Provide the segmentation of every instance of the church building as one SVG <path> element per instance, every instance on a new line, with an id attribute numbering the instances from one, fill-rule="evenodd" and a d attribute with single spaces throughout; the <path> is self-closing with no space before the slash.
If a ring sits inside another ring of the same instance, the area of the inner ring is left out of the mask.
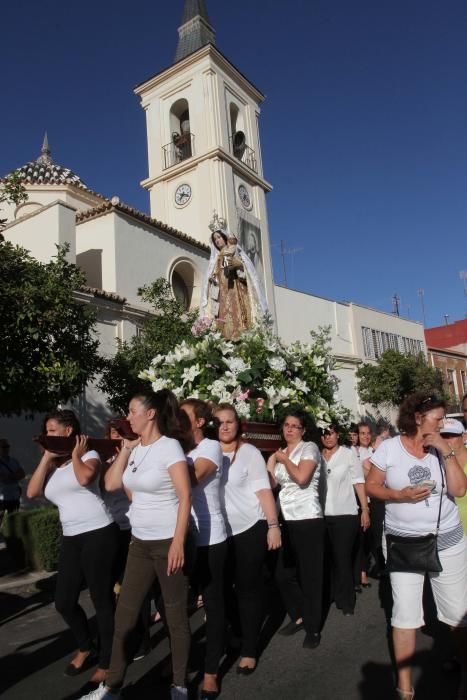
<path id="1" fill-rule="evenodd" d="M 134 89 L 146 114 L 148 175 L 140 184 L 149 192 L 149 215 L 121 202 L 118 196 L 109 199 L 99 194 L 70 169 L 57 163 L 45 137 L 39 157 L 18 168 L 29 199 L 19 206 L 7 205 L 1 214 L 9 219 L 4 235 L 7 240 L 25 247 L 38 259 L 46 262 L 56 253 L 56 244 L 69 244 L 69 259 L 85 271 L 87 283 L 76 296 L 85 304 L 91 304 L 98 310 L 98 330 L 102 354 L 114 354 L 118 340 L 127 340 L 142 328 L 150 310 L 137 296 L 138 288 L 162 276 L 168 280 L 176 296 L 189 310 L 199 306 L 202 284 L 210 253 L 210 224 L 214 216 L 224 219 L 250 258 L 264 287 L 267 302 L 279 334 L 285 342 L 308 341 L 310 331 L 330 325 L 333 351 L 339 362 L 340 400 L 353 411 L 355 419 L 366 412 L 357 395 L 355 373 L 360 362 L 375 360 L 389 346 L 404 352 L 426 352 L 423 325 L 355 304 L 337 302 L 274 284 L 268 223 L 266 196 L 272 189 L 263 171 L 260 134 L 260 113 L 264 95 L 216 46 L 215 33 L 204 0 L 185 0 L 174 63 L 140 84 Z M 108 414 L 105 397 L 90 386 L 76 405 L 87 434 L 101 434 Z M 37 433 L 37 425 L 14 419 L 0 419 L 0 432 L 10 438 L 16 455 L 28 465 L 27 436 Z"/>

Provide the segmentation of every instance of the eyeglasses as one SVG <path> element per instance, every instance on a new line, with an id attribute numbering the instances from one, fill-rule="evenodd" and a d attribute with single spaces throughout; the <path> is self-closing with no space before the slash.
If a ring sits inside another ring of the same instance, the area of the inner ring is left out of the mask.
<path id="1" fill-rule="evenodd" d="M 284 426 L 282 427 L 295 430 L 302 430 L 303 428 L 303 426 L 294 424 L 284 423 Z"/>

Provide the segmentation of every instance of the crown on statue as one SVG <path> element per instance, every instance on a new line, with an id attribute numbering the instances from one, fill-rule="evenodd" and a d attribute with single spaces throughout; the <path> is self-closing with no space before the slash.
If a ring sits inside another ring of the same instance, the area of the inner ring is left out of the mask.
<path id="1" fill-rule="evenodd" d="M 224 218 L 219 216 L 216 210 L 213 210 L 213 217 L 210 224 L 209 223 L 209 228 L 213 233 L 217 231 L 227 229 L 227 223 Z"/>

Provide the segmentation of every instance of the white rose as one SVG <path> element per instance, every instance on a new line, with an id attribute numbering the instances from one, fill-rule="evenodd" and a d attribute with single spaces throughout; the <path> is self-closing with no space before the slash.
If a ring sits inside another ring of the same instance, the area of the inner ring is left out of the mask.
<path id="1" fill-rule="evenodd" d="M 278 356 L 274 356 L 268 360 L 268 363 L 271 368 L 276 371 L 281 372 L 285 371 L 287 366 L 285 361 L 283 357 Z"/>
<path id="2" fill-rule="evenodd" d="M 157 378 L 152 383 L 152 388 L 154 392 L 156 392 L 166 388 L 168 388 L 169 382 L 169 381 L 163 378 Z"/>

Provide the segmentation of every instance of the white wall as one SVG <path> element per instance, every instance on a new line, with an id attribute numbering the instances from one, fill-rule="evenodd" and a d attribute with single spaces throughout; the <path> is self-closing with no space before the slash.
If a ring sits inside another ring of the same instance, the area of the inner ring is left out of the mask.
<path id="1" fill-rule="evenodd" d="M 30 251 L 32 256 L 41 262 L 48 263 L 57 253 L 57 245 L 69 244 L 70 248 L 67 256 L 70 262 L 75 262 L 76 256 L 75 233 L 75 219 L 76 213 L 75 209 L 60 201 L 55 201 L 8 226 L 4 231 L 5 239 Z"/>

